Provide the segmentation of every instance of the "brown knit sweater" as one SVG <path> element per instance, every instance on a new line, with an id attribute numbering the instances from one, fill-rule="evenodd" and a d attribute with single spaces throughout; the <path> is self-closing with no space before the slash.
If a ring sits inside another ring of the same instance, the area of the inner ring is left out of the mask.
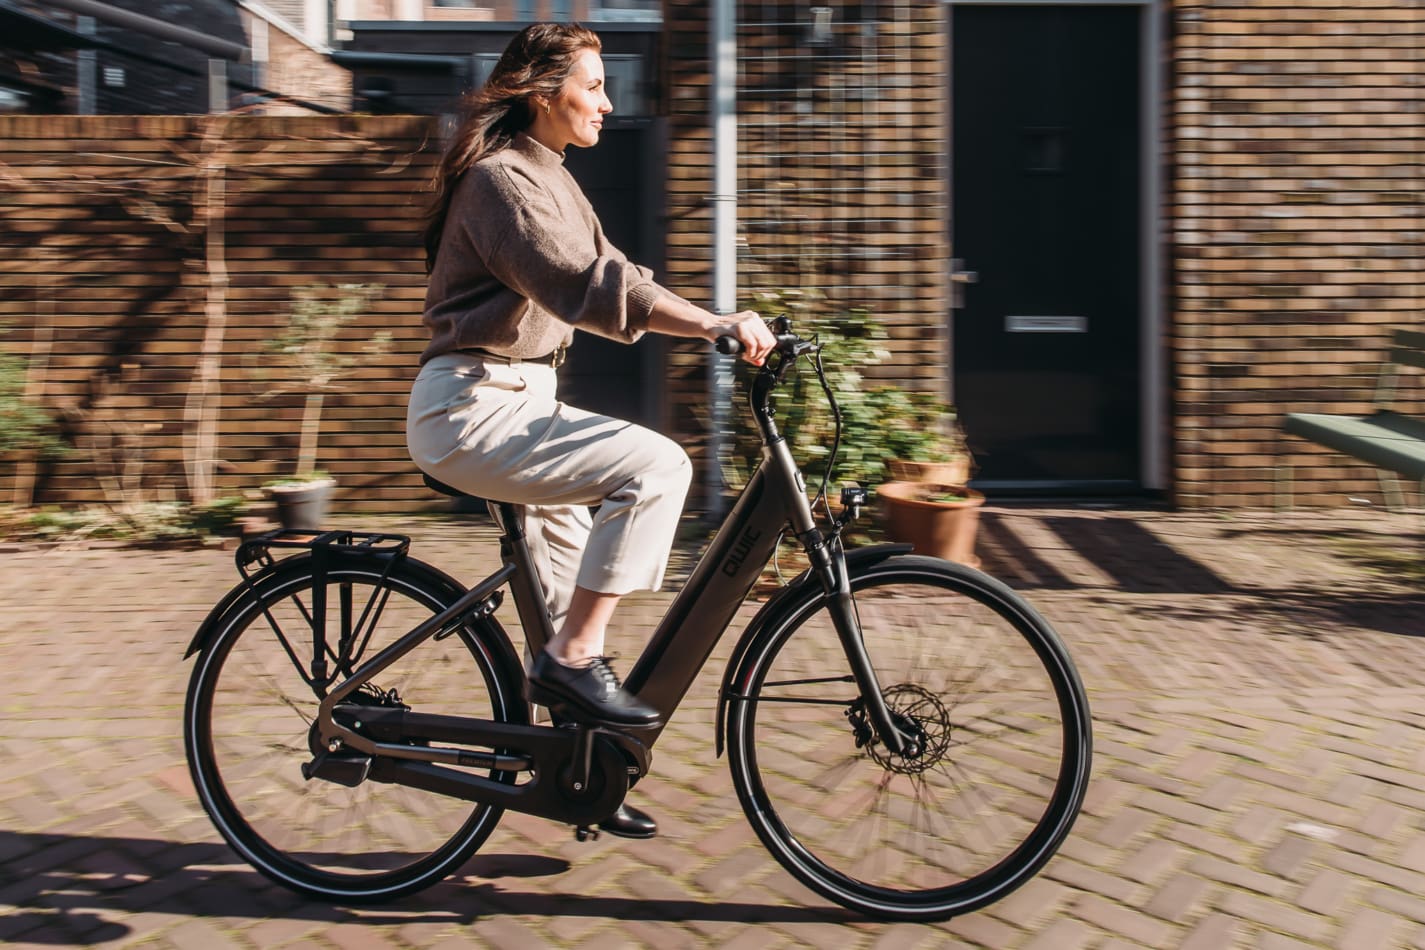
<path id="1" fill-rule="evenodd" d="M 632 263 L 607 240 L 588 200 L 563 164 L 563 157 L 522 133 L 510 146 L 478 162 L 457 182 L 428 286 L 423 322 L 433 337 L 420 362 L 457 349 L 478 348 L 514 358 L 540 357 L 571 341 L 573 327 L 629 343 L 645 332 L 654 303 L 664 291 L 646 268 Z"/>

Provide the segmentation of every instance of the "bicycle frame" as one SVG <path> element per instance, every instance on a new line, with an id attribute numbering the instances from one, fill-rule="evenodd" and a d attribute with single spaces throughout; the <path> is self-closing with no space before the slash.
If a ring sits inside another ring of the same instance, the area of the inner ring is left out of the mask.
<path id="1" fill-rule="evenodd" d="M 307 773 L 336 781 L 387 780 L 577 823 L 601 820 L 620 804 L 627 784 L 594 779 L 623 772 L 636 777 L 647 773 L 650 750 L 663 725 L 639 729 L 563 728 L 520 725 L 362 705 L 362 734 L 334 715 L 339 704 L 359 687 L 430 638 L 449 635 L 465 623 L 494 621 L 500 588 L 509 582 L 531 651 L 541 649 L 550 635 L 550 623 L 515 506 L 504 503 L 490 504 L 501 530 L 502 567 L 451 604 L 369 659 L 322 699 L 318 716 L 319 738 L 328 752 L 351 750 L 378 758 L 358 766 L 319 753 Z M 863 646 L 837 527 L 828 537 L 817 526 L 799 469 L 772 421 L 769 395 L 800 353 L 787 348 L 757 374 L 750 400 L 764 443 L 763 458 L 628 675 L 624 686 L 658 711 L 663 724 L 671 718 L 772 556 L 785 529 L 799 537 L 829 602 L 829 609 L 871 724 L 890 752 L 910 750 L 914 740 L 895 726 Z M 533 771 L 535 778 L 521 786 L 438 766 L 442 764 L 514 772 Z M 493 748 L 495 752 L 434 748 L 399 742 L 406 735 Z M 313 625 L 316 637 L 323 636 L 325 603 L 314 602 Z"/>

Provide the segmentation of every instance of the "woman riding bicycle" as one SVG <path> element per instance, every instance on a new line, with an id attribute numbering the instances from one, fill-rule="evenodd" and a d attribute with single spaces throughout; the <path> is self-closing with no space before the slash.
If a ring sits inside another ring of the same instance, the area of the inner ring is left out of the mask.
<path id="1" fill-rule="evenodd" d="M 606 629 L 622 594 L 659 589 L 690 481 L 691 464 L 680 445 L 646 428 L 565 405 L 556 397 L 556 370 L 576 328 L 630 344 L 646 331 L 710 341 L 727 334 L 740 340 L 744 359 L 760 364 L 776 342 L 756 313 L 716 316 L 666 289 L 609 243 L 588 201 L 562 163 L 567 146 L 592 147 L 612 106 L 606 93 L 598 36 L 578 25 L 536 24 L 514 37 L 483 87 L 466 100 L 466 113 L 438 169 L 425 236 L 429 282 L 423 321 L 431 335 L 411 397 L 407 425 L 408 450 L 422 471 L 469 494 L 518 504 L 556 634 L 528 671 L 532 700 L 562 707 L 584 720 L 624 726 L 655 725 L 658 714 L 624 690 L 602 655 Z M 626 806 L 603 827 L 614 833 L 649 836 L 656 830 L 651 820 Z"/>

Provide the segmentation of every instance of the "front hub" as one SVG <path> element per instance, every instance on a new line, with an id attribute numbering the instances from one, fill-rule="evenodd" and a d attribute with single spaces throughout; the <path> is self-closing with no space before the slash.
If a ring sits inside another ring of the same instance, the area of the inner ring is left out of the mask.
<path id="1" fill-rule="evenodd" d="M 857 742 L 865 747 L 869 756 L 888 771 L 910 775 L 923 773 L 941 764 L 947 755 L 951 739 L 950 713 L 939 698 L 921 686 L 910 684 L 900 684 L 886 689 L 884 699 L 894 723 L 910 740 L 904 754 L 892 754 L 880 741 Z"/>

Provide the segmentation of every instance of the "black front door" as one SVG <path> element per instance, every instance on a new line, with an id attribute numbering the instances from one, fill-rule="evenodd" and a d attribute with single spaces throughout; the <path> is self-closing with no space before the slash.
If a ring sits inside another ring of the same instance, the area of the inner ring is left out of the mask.
<path id="1" fill-rule="evenodd" d="M 975 282 L 958 284 L 964 302 L 953 318 L 953 394 L 979 467 L 976 483 L 997 494 L 1023 490 L 1055 493 L 1134 490 L 1141 485 L 1141 169 L 1139 8 L 1122 6 L 956 6 L 952 15 L 952 246 L 963 270 L 975 274 Z"/>

